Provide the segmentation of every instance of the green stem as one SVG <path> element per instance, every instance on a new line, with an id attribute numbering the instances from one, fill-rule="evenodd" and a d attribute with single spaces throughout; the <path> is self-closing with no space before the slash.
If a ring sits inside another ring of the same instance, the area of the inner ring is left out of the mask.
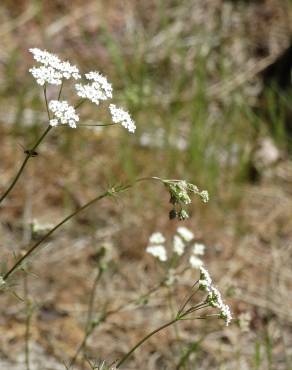
<path id="1" fill-rule="evenodd" d="M 185 301 L 179 310 L 178 313 L 181 314 L 187 305 L 191 300 L 195 294 L 199 291 L 199 288 L 197 288 Z"/>
<path id="2" fill-rule="evenodd" d="M 13 273 L 20 267 L 24 260 L 26 260 L 35 250 L 41 243 L 45 241 L 45 240 L 65 223 L 82 211 L 97 201 L 102 199 L 107 196 L 111 194 L 108 190 L 102 194 L 96 197 L 66 217 L 48 232 L 25 253 L 11 268 L 3 277 L 3 280 L 6 281 L 9 277 Z"/>
<path id="3" fill-rule="evenodd" d="M 40 244 L 46 240 L 52 234 L 64 224 L 82 211 L 90 206 L 96 202 L 108 196 L 112 196 L 116 194 L 127 190 L 134 186 L 135 184 L 140 182 L 145 181 L 157 180 L 162 181 L 159 177 L 143 177 L 136 180 L 130 184 L 111 189 L 94 198 L 82 206 L 66 217 L 41 238 L 41 239 L 28 249 L 28 250 L 10 269 L 3 277 L 3 280 L 6 281 L 21 265 L 37 248 Z"/>
<path id="4" fill-rule="evenodd" d="M 98 325 L 104 322 L 111 316 L 119 312 L 134 303 L 134 304 L 153 294 L 154 293 L 165 284 L 165 279 L 163 279 L 158 285 L 150 289 L 148 292 L 143 294 L 138 298 L 133 299 L 126 303 L 127 304 L 122 304 L 115 309 L 105 312 L 100 316 L 99 320 L 90 327 L 90 325 L 88 328 L 81 343 L 78 348 L 71 360 L 70 363 L 69 367 L 71 368 L 76 362 L 77 358 L 84 347 L 85 346 L 88 339 L 92 334 Z"/>
<path id="5" fill-rule="evenodd" d="M 36 142 L 33 147 L 29 150 L 28 151 L 24 160 L 21 166 L 13 180 L 8 188 L 0 198 L 0 204 L 8 195 L 14 187 L 16 184 L 19 178 L 24 170 L 29 159 L 33 156 L 33 152 L 36 150 L 40 143 L 41 143 L 52 127 L 50 126 L 47 127 L 47 128 Z"/>
<path id="6" fill-rule="evenodd" d="M 146 341 L 155 334 L 164 329 L 179 321 L 179 318 L 176 318 L 172 320 L 163 325 L 158 328 L 154 330 L 137 343 L 128 353 L 124 355 L 122 359 L 117 363 L 116 368 L 118 368 L 130 357 L 132 353 Z"/>
<path id="7" fill-rule="evenodd" d="M 90 294 L 88 305 L 87 317 L 85 327 L 85 334 L 84 339 L 82 344 L 83 358 L 84 360 L 85 358 L 85 354 L 86 346 L 88 338 L 91 334 L 91 327 L 94 326 L 92 322 L 92 317 L 95 297 L 97 286 L 100 280 L 104 270 L 99 266 L 98 269 Z"/>
<path id="8" fill-rule="evenodd" d="M 78 127 L 103 127 L 117 125 L 117 123 L 110 123 L 108 124 L 78 124 L 77 128 Z"/>
<path id="9" fill-rule="evenodd" d="M 50 114 L 48 105 L 48 101 L 46 91 L 46 86 L 45 84 L 43 89 L 44 93 L 45 102 L 47 113 L 49 119 L 50 121 Z"/>
<path id="10" fill-rule="evenodd" d="M 58 97 L 57 101 L 58 100 L 59 101 L 61 97 L 63 86 L 63 79 L 62 81 L 59 92 Z"/>
<path id="11" fill-rule="evenodd" d="M 25 360 L 26 370 L 30 370 L 30 330 L 31 318 L 32 314 L 31 305 L 29 297 L 28 284 L 28 277 L 29 276 L 25 275 L 24 280 L 24 292 L 26 308 L 26 313 L 25 334 Z"/>

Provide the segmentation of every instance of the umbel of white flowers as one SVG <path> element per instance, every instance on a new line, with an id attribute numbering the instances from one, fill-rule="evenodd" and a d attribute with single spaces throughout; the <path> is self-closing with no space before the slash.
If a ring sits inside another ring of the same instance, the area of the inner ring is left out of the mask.
<path id="1" fill-rule="evenodd" d="M 57 56 L 45 50 L 41 50 L 37 48 L 32 48 L 28 50 L 33 54 L 34 59 L 40 64 L 29 69 L 38 84 L 45 87 L 48 85 L 60 85 L 61 90 L 65 80 L 80 80 L 82 77 L 77 66 L 71 64 L 67 61 L 63 61 Z M 92 71 L 85 74 L 84 79 L 89 83 L 76 83 L 74 92 L 84 100 L 86 99 L 98 105 L 102 101 L 104 102 L 113 98 L 111 83 L 108 82 L 107 78 L 97 71 Z M 49 110 L 54 114 L 50 119 L 50 126 L 56 126 L 61 124 L 70 126 L 72 128 L 76 128 L 79 121 L 79 117 L 76 112 L 74 106 L 70 105 L 67 101 L 59 101 L 59 99 L 50 101 L 48 105 Z M 130 132 L 134 134 L 136 127 L 135 123 L 128 112 L 118 107 L 114 104 L 109 104 L 108 109 L 114 124 L 120 124 Z"/>
<path id="2" fill-rule="evenodd" d="M 228 326 L 232 319 L 232 315 L 229 306 L 223 302 L 221 295 L 218 289 L 213 286 L 212 284 L 212 280 L 210 276 L 208 271 L 204 267 L 200 267 L 199 289 L 208 293 L 206 300 L 206 303 L 208 303 L 210 307 L 214 307 L 219 309 L 219 317 L 223 319 L 224 319 L 226 326 Z"/>
<path id="3" fill-rule="evenodd" d="M 224 303 L 219 290 L 212 285 L 212 280 L 207 270 L 203 265 L 204 265 L 203 261 L 198 256 L 204 255 L 205 247 L 202 243 L 192 243 L 195 237 L 191 230 L 185 227 L 178 227 L 174 236 L 172 246 L 173 251 L 172 255 L 168 256 L 167 250 L 164 244 L 166 240 L 163 234 L 159 232 L 156 232 L 151 235 L 149 239 L 149 244 L 145 251 L 150 254 L 162 262 L 164 266 L 168 268 L 168 274 L 169 276 L 173 275 L 171 281 L 175 282 L 175 271 L 173 268 L 173 256 L 183 256 L 186 252 L 186 247 L 191 245 L 191 253 L 189 257 L 189 263 L 192 268 L 199 269 L 200 273 L 200 277 L 198 282 L 200 290 L 207 292 L 207 296 L 205 302 L 208 306 L 219 309 L 219 317 L 224 319 L 226 325 L 228 326 L 232 318 L 229 306 Z"/>
<path id="4" fill-rule="evenodd" d="M 198 243 L 192 243 L 194 238 L 193 232 L 186 227 L 182 226 L 177 228 L 176 233 L 173 238 L 172 245 L 172 254 L 170 257 L 165 246 L 166 239 L 162 233 L 158 232 L 153 233 L 149 239 L 148 246 L 145 251 L 158 259 L 162 262 L 172 261 L 171 260 L 173 256 L 182 256 L 185 254 L 187 246 L 191 247 L 190 249 L 189 262 L 190 266 L 195 269 L 199 269 L 204 264 L 202 260 L 199 256 L 203 256 L 205 252 L 205 245 Z"/>

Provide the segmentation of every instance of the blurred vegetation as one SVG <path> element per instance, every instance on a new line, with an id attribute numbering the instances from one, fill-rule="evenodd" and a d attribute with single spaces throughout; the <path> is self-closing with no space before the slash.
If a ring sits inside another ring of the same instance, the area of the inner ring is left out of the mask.
<path id="1" fill-rule="evenodd" d="M 196 0 L 102 1 L 4 1 L 0 5 L 0 33 L 2 45 L 0 53 L 0 141 L 4 152 L 1 160 L 0 189 L 5 186 L 23 155 L 20 144 L 26 147 L 42 132 L 46 119 L 43 99 L 39 89 L 28 72 L 33 60 L 27 50 L 31 47 L 44 48 L 79 66 L 82 71 L 97 70 L 106 75 L 113 84 L 116 102 L 129 110 L 137 125 L 137 132 L 133 136 L 121 129 L 109 128 L 102 130 L 79 128 L 75 130 L 60 127 L 53 132 L 40 150 L 39 162 L 35 166 L 41 173 L 37 189 L 47 189 L 46 206 L 72 208 L 89 194 L 95 194 L 96 190 L 138 176 L 157 175 L 167 178 L 184 178 L 211 192 L 210 211 L 202 209 L 201 218 L 205 220 L 228 217 L 229 207 L 235 209 L 235 217 L 242 217 L 237 208 L 247 184 L 261 183 L 270 169 L 291 156 L 292 143 L 291 110 L 291 70 L 292 58 L 285 60 L 289 65 L 285 88 L 280 82 L 283 69 L 266 70 L 271 66 L 281 62 L 282 54 L 291 47 L 290 24 L 285 17 L 292 14 L 289 1 L 250 1 Z M 274 327 L 265 328 L 266 313 L 260 324 L 256 317 L 253 324 L 252 353 L 248 352 L 250 369 L 277 369 L 273 355 L 271 333 Z M 130 196 L 134 213 L 140 212 L 141 232 L 144 239 L 150 227 L 166 224 L 158 220 L 161 194 L 145 187 L 142 195 L 134 193 Z M 258 168 L 256 160 L 261 141 L 268 137 L 280 155 L 270 167 Z M 177 369 L 189 369 L 188 360 L 203 362 L 206 355 L 199 340 L 190 344 L 177 363 Z M 103 110 L 92 105 L 82 108 L 83 123 L 106 122 L 108 118 Z M 92 224 L 80 219 L 84 234 L 106 218 L 99 217 L 98 211 L 93 211 Z M 243 238 L 250 231 L 248 221 L 234 225 L 233 233 Z M 220 348 L 211 358 L 209 364 L 226 369 Z M 289 359 L 282 355 L 281 369 L 290 370 Z M 54 178 L 52 186 L 63 189 L 56 195 L 48 185 L 51 181 L 51 173 Z M 235 354 L 231 363 L 239 369 L 239 354 Z M 213 205 L 222 207 L 220 216 L 214 213 Z M 70 90 L 65 87 L 64 94 L 70 101 Z M 131 242 L 131 230 L 123 243 Z M 140 255 L 134 247 L 130 257 Z M 143 224 L 144 219 L 153 222 L 149 227 Z M 265 239 L 261 233 L 262 243 L 274 243 Z M 152 206 L 152 213 L 142 217 Z M 232 258 L 235 247 L 226 258 Z M 145 197 L 152 205 L 144 205 Z M 213 255 L 217 258 L 217 251 L 214 247 Z M 285 177 L 283 183 L 291 185 Z M 18 215 L 22 212 L 11 208 Z M 75 237 L 77 230 L 70 230 Z M 129 248 L 123 250 L 126 255 Z"/>

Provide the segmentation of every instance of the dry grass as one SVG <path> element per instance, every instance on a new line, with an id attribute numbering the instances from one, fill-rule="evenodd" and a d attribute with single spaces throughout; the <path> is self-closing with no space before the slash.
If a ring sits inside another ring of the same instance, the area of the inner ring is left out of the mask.
<path id="1" fill-rule="evenodd" d="M 23 155 L 18 143 L 28 145 L 39 132 L 45 119 L 41 99 L 26 70 L 32 61 L 26 50 L 32 46 L 44 47 L 78 62 L 85 69 L 99 69 L 111 77 L 123 103 L 127 105 L 139 123 L 138 136 L 130 137 L 120 130 L 70 132 L 62 129 L 48 139 L 27 169 L 25 175 L 0 212 L 0 237 L 1 260 L 13 261 L 12 252 L 26 247 L 29 233 L 27 221 L 36 218 L 43 223 L 54 223 L 70 211 L 111 184 L 133 178 L 138 174 L 183 177 L 211 188 L 212 200 L 207 208 L 195 203 L 191 219 L 186 223 L 207 246 L 206 263 L 237 317 L 245 311 L 251 314 L 250 330 L 244 333 L 235 323 L 226 329 L 216 322 L 184 322 L 180 327 L 181 342 L 177 342 L 175 332 L 170 329 L 151 339 L 126 365 L 125 369 L 222 369 L 291 370 L 291 274 L 292 232 L 291 215 L 292 203 L 291 182 L 292 165 L 286 154 L 286 146 L 280 141 L 282 157 L 257 184 L 238 183 L 239 176 L 247 171 L 246 165 L 251 159 L 258 133 L 266 135 L 269 131 L 260 119 L 258 131 L 252 126 L 257 121 L 249 108 L 257 104 L 258 91 L 251 88 L 260 84 L 257 75 L 265 61 L 272 61 L 285 46 L 285 40 L 281 41 L 282 49 L 275 49 L 271 30 L 267 39 L 267 55 L 262 58 L 255 54 L 257 40 L 247 37 L 247 30 L 252 29 L 251 4 L 248 12 L 235 2 L 209 0 L 196 2 L 130 1 L 122 3 L 115 1 L 75 1 L 73 6 L 67 1 L 45 2 L 5 1 L 0 4 L 0 32 L 2 43 L 0 55 L 1 96 L 0 136 L 1 156 L 0 189 L 5 187 Z M 144 251 L 149 234 L 156 229 L 172 235 L 178 224 L 167 220 L 168 200 L 162 190 L 150 185 L 134 193 L 122 195 L 118 201 L 106 200 L 83 214 L 59 231 L 33 259 L 30 268 L 36 276 L 29 276 L 29 294 L 37 306 L 32 318 L 31 337 L 33 363 L 36 369 L 59 369 L 57 364 L 71 357 L 83 338 L 83 326 L 89 291 L 95 275 L 93 258 L 97 248 L 103 243 L 109 244 L 113 251 L 113 263 L 103 277 L 98 289 L 95 309 L 98 314 L 105 306 L 111 310 L 141 295 L 157 281 L 157 267 Z M 102 323 L 88 342 L 88 353 L 94 357 L 110 361 L 119 357 L 146 333 L 160 324 L 169 313 L 165 307 L 167 291 L 153 297 L 147 305 L 131 305 Z M 22 302 L 7 294 L 1 294 L 0 367 L 4 369 L 22 370 L 25 328 L 25 313 Z M 145 147 L 140 144 L 143 132 L 156 133 L 158 128 L 164 129 L 164 143 Z M 178 302 L 197 275 L 194 270 L 183 275 L 176 295 Z M 189 361 L 180 367 L 181 344 L 190 349 Z M 83 112 L 87 119 L 103 120 L 104 116 L 89 110 Z M 181 150 L 174 147 L 178 135 L 188 143 L 187 149 Z M 22 296 L 23 290 L 20 272 L 15 290 Z"/>

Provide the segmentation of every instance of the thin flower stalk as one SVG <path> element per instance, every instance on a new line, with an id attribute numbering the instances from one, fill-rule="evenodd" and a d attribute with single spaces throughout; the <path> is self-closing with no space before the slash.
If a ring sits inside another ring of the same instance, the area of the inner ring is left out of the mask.
<path id="1" fill-rule="evenodd" d="M 177 317 L 172 320 L 168 322 L 156 329 L 151 332 L 147 335 L 134 346 L 129 352 L 124 355 L 120 361 L 116 364 L 116 369 L 120 368 L 123 363 L 137 350 L 140 346 L 150 338 L 157 333 L 170 326 L 174 324 L 178 321 L 180 320 Z"/>
<path id="2" fill-rule="evenodd" d="M 13 189 L 23 172 L 30 158 L 33 157 L 36 150 L 41 143 L 47 135 L 51 129 L 53 127 L 49 126 L 46 129 L 36 142 L 31 149 L 24 151 L 26 152 L 26 156 L 21 166 L 11 183 L 7 189 L 0 198 L 0 205 L 2 202 L 9 194 Z"/>
<path id="3" fill-rule="evenodd" d="M 151 332 L 142 339 L 128 352 L 123 356 L 121 360 L 120 359 L 116 365 L 116 368 L 120 368 L 120 367 L 136 350 L 145 342 L 154 335 L 159 332 L 165 329 L 170 326 L 175 324 L 179 321 L 183 319 L 187 314 L 188 313 L 183 313 L 179 315 L 178 315 L 173 319 L 156 329 Z M 195 310 L 197 310 L 201 309 L 201 307 L 199 307 Z"/>
<path id="4" fill-rule="evenodd" d="M 87 342 L 88 338 L 91 333 L 91 329 L 94 323 L 92 321 L 93 310 L 97 287 L 100 280 L 104 271 L 105 270 L 101 267 L 103 266 L 98 266 L 97 273 L 92 286 L 90 293 L 88 305 L 87 316 L 85 326 L 85 334 L 82 346 L 83 357 L 83 361 L 85 358 L 85 354 Z M 82 366 L 84 365 L 83 363 Z"/>
<path id="5" fill-rule="evenodd" d="M 78 209 L 66 217 L 42 237 L 41 239 L 28 249 L 28 250 L 10 269 L 3 277 L 3 280 L 6 281 L 16 270 L 22 266 L 22 265 L 39 246 L 41 244 L 46 240 L 58 229 L 64 224 L 82 211 L 90 206 L 96 202 L 106 197 L 107 196 L 111 195 L 111 192 L 107 191 L 94 198 Z"/>
<path id="6" fill-rule="evenodd" d="M 86 345 L 86 343 L 91 335 L 92 335 L 94 331 L 100 324 L 105 322 L 111 316 L 120 312 L 133 304 L 138 305 L 143 304 L 145 301 L 147 299 L 161 288 L 165 286 L 166 280 L 167 279 L 163 279 L 160 283 L 150 289 L 145 293 L 141 295 L 137 298 L 131 300 L 126 303 L 120 305 L 116 308 L 102 313 L 97 320 L 92 320 L 87 332 L 86 332 L 82 341 L 75 353 L 70 362 L 70 368 L 75 365 L 79 355 L 83 350 Z"/>
<path id="7" fill-rule="evenodd" d="M 20 258 L 16 262 L 6 273 L 3 277 L 3 281 L 6 282 L 9 277 L 18 269 L 22 266 L 22 265 L 42 243 L 46 240 L 57 230 L 63 225 L 74 217 L 81 212 L 95 203 L 104 198 L 109 196 L 113 196 L 123 192 L 133 187 L 134 185 L 143 181 L 153 181 L 151 180 L 158 181 L 164 183 L 163 179 L 156 177 L 144 177 L 138 179 L 127 185 L 118 186 L 118 187 L 110 189 L 99 195 L 88 202 L 70 214 L 61 221 L 45 234 L 42 238 L 29 248 L 27 252 Z"/>

